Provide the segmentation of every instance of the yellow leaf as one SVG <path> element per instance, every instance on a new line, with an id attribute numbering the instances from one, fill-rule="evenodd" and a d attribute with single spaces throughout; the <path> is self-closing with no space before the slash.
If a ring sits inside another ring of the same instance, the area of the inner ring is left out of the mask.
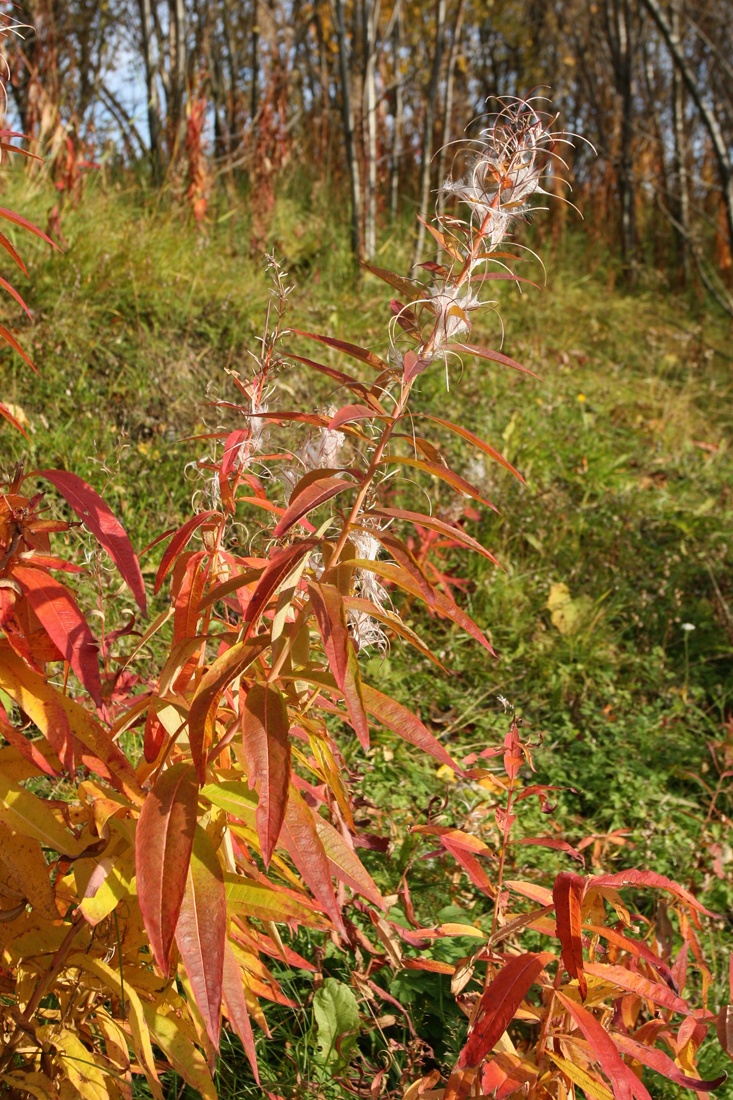
<path id="1" fill-rule="evenodd" d="M 613 1100 L 612 1094 L 603 1083 L 583 1069 L 549 1050 L 545 1052 L 572 1082 L 582 1088 L 586 1095 L 594 1100 Z"/>
<path id="2" fill-rule="evenodd" d="M 15 1090 L 20 1090 L 28 1093 L 39 1100 L 45 1100 L 54 1095 L 54 1083 L 45 1074 L 38 1072 L 25 1072 L 19 1071 L 0 1075 L 0 1082 Z"/>
<path id="3" fill-rule="evenodd" d="M 442 764 L 436 771 L 436 777 L 445 782 L 453 784 L 457 782 L 457 777 L 453 769 L 448 764 Z"/>
<path id="4" fill-rule="evenodd" d="M 45 846 L 63 855 L 78 856 L 83 850 L 79 843 L 57 819 L 48 804 L 9 779 L 0 773 L 0 822 L 15 832 L 35 839 Z"/>
<path id="5" fill-rule="evenodd" d="M 0 880 L 28 901 L 39 914 L 52 921 L 59 919 L 60 915 L 55 904 L 54 891 L 50 881 L 48 867 L 38 840 L 6 829 L 0 829 Z"/>
<path id="6" fill-rule="evenodd" d="M 58 1053 L 56 1060 L 62 1067 L 69 1081 L 84 1100 L 110 1100 L 110 1095 L 107 1087 L 105 1070 L 94 1060 L 94 1054 L 87 1049 L 74 1033 L 58 1025 L 53 1024 L 36 1028 L 36 1037 L 43 1043 L 47 1043 L 55 1047 Z"/>
<path id="7" fill-rule="evenodd" d="M 310 907 L 305 900 L 301 902 L 292 896 L 236 875 L 229 874 L 225 876 L 227 906 L 230 911 L 241 911 L 247 916 L 278 922 L 286 922 L 293 921 L 313 927 L 326 928 L 330 926 L 323 914 Z"/>
<path id="8" fill-rule="evenodd" d="M 79 889 L 79 881 L 77 877 L 77 889 L 84 895 L 79 907 L 88 922 L 94 926 L 110 914 L 124 897 L 133 892 L 134 872 L 134 853 L 130 851 L 117 858 L 107 857 L 95 861 L 83 889 Z M 92 861 L 81 861 L 85 864 Z"/>
<path id="9" fill-rule="evenodd" d="M 149 1030 L 145 1017 L 142 1003 L 138 994 L 128 983 L 123 981 L 121 975 L 100 959 L 87 955 L 77 954 L 69 959 L 68 966 L 83 969 L 96 977 L 115 995 L 122 993 L 125 999 L 135 1052 L 147 1079 L 155 1100 L 163 1100 L 163 1095 L 155 1066 Z"/>
<path id="10" fill-rule="evenodd" d="M 573 599 L 567 586 L 562 583 L 551 584 L 546 606 L 551 613 L 551 621 L 562 635 L 571 635 L 576 633 L 587 618 L 592 606 L 592 601 L 587 597 L 583 596 Z"/>
<path id="11" fill-rule="evenodd" d="M 217 1100 L 217 1093 L 205 1060 L 201 1052 L 183 1033 L 176 1019 L 154 1011 L 150 1006 L 144 1006 L 145 1016 L 149 1028 L 155 1040 L 176 1072 L 181 1076 L 186 1083 L 198 1093 L 203 1100 Z"/>

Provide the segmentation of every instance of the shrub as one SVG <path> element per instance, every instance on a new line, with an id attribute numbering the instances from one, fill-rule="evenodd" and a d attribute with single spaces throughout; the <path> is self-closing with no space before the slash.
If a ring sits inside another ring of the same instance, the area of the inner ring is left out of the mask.
<path id="1" fill-rule="evenodd" d="M 314 975 L 317 1048 L 312 1084 L 336 1078 L 352 1093 L 367 1075 L 373 1096 L 402 1084 L 408 1096 L 542 1096 L 647 1097 L 641 1067 L 703 1092 L 721 1083 L 697 1080 L 695 1056 L 714 1023 L 729 1046 L 726 1009 L 716 1017 L 705 1005 L 709 975 L 695 934 L 703 907 L 686 889 L 648 870 L 596 875 L 562 872 L 550 887 L 508 877 L 513 845 L 528 842 L 584 858 L 554 833 L 516 840 L 515 816 L 532 799 L 549 815 L 553 788 L 531 783 L 531 747 L 513 719 L 504 742 L 456 762 L 416 713 L 363 680 L 360 654 L 378 652 L 395 635 L 441 669 L 442 664 L 394 606 L 413 599 L 468 633 L 493 657 L 491 643 L 408 532 L 431 533 L 494 561 L 449 509 L 416 511 L 414 479 L 493 507 L 421 432 L 425 421 L 518 474 L 500 454 L 467 427 L 412 408 L 413 391 L 423 371 L 449 368 L 463 354 L 522 371 L 505 353 L 468 342 L 484 288 L 497 281 L 517 282 L 507 244 L 512 224 L 525 215 L 563 139 L 532 103 L 507 103 L 461 154 L 464 175 L 444 185 L 463 211 L 427 225 L 444 260 L 423 264 L 421 281 L 369 267 L 394 290 L 387 357 L 336 337 L 286 329 L 287 277 L 273 259 L 274 296 L 250 378 L 232 372 L 238 402 L 218 402 L 235 426 L 212 435 L 213 456 L 199 461 L 209 505 L 155 542 L 168 541 L 153 584 L 156 595 L 168 586 L 170 601 L 144 630 L 135 620 L 95 641 L 89 619 L 63 575 L 82 572 L 51 545 L 73 523 L 47 517 L 43 495 L 28 487 L 43 477 L 110 557 L 144 615 L 147 596 L 137 556 L 117 519 L 90 485 L 66 470 L 20 471 L 0 499 L 0 688 L 11 706 L 0 710 L 0 795 L 3 994 L 6 1008 L 0 1079 L 16 1095 L 130 1097 L 134 1073 L 160 1098 L 169 1069 L 205 1098 L 216 1096 L 212 1073 L 223 1020 L 240 1038 L 259 1084 L 253 1024 L 268 1032 L 263 1000 L 296 1009 L 273 974 L 279 964 Z M 489 922 L 419 924 L 403 883 L 400 908 L 381 892 L 356 851 L 371 842 L 361 834 L 343 750 L 350 738 L 368 750 L 373 723 L 404 739 L 462 782 L 486 786 L 496 797 L 474 830 L 456 829 L 431 812 L 413 832 L 455 863 L 490 904 Z M 424 1073 L 409 1063 L 377 1067 L 360 1055 L 358 993 L 389 999 L 388 976 L 411 971 L 448 975 L 469 1032 L 442 1093 L 440 1068 Z M 294 362 L 325 377 L 348 401 L 321 411 L 289 411 L 276 406 L 279 376 Z M 351 960 L 354 987 L 322 974 L 323 948 L 305 958 L 282 927 L 304 929 Z M 370 380 L 283 348 L 295 336 L 366 366 Z M 650 920 L 627 906 L 621 890 L 663 890 L 670 904 Z M 456 964 L 435 958 L 434 945 L 444 939 L 476 943 Z"/>

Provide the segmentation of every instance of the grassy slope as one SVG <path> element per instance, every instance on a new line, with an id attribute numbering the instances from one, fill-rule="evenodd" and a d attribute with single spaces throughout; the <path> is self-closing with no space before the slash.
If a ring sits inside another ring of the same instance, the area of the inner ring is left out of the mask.
<path id="1" fill-rule="evenodd" d="M 542 375 L 542 382 L 470 362 L 449 384 L 437 373 L 422 382 L 422 406 L 458 419 L 498 446 L 526 474 L 526 487 L 444 440 L 459 469 L 479 481 L 503 513 L 482 515 L 475 528 L 505 567 L 502 573 L 456 555 L 451 569 L 468 580 L 467 604 L 502 656 L 498 665 L 486 661 L 473 643 L 416 614 L 415 623 L 455 672 L 443 680 L 395 644 L 386 661 L 373 657 L 368 672 L 406 700 L 418 699 L 422 714 L 456 751 L 483 746 L 503 735 L 506 720 L 496 695 L 507 697 L 544 741 L 536 756 L 540 779 L 576 788 L 561 796 L 556 817 L 570 840 L 628 827 L 625 845 L 604 848 L 604 866 L 649 866 L 694 887 L 727 920 L 709 933 L 707 947 L 720 971 L 732 938 L 731 843 L 717 824 L 703 826 L 708 803 L 705 787 L 717 779 L 707 742 L 724 742 L 723 718 L 731 712 L 733 645 L 731 562 L 731 364 L 723 326 L 658 293 L 642 292 L 631 298 L 610 291 L 602 275 L 578 274 L 587 262 L 551 261 L 548 291 L 502 292 L 505 350 Z M 144 208 L 138 195 L 97 188 L 63 223 L 71 248 L 50 260 L 31 244 L 33 327 L 7 312 L 42 371 L 37 379 L 15 357 L 2 353 L 3 399 L 23 408 L 35 429 L 30 447 L 3 427 L 3 463 L 23 455 L 29 465 L 65 465 L 90 479 L 120 513 L 139 546 L 182 517 L 203 481 L 187 464 L 204 453 L 205 444 L 179 440 L 217 424 L 206 395 L 231 395 L 226 368 L 247 371 L 246 352 L 260 329 L 267 289 L 260 265 L 250 260 L 242 210 L 229 211 L 203 238 L 170 211 Z M 320 214 L 283 202 L 273 235 L 296 272 L 291 323 L 384 348 L 385 288 L 368 278 L 358 294 L 350 288 L 343 238 Z M 393 739 L 379 738 L 368 761 L 354 757 L 365 792 L 379 807 L 374 824 L 393 833 L 398 853 L 378 871 L 385 885 L 395 887 L 405 855 L 403 835 L 435 792 L 448 794 L 454 820 L 482 820 L 485 794 L 460 786 L 446 790 L 430 765 Z M 449 900 L 432 863 L 416 865 L 413 894 L 418 913 L 430 920 L 447 901 L 472 906 L 458 881 Z M 565 634 L 553 624 L 547 602 L 553 584 L 567 585 L 576 622 Z M 40 191 L 3 200 L 42 222 L 51 199 Z M 313 403 L 313 380 L 292 371 L 280 400 Z M 519 871 L 565 866 L 565 857 L 522 848 Z M 450 1034 L 457 1020 L 436 1010 L 425 1029 Z M 378 262 L 405 267 L 396 242 L 389 239 Z M 710 844 L 720 841 L 725 879 L 714 873 Z M 476 339 L 496 341 L 488 325 Z M 530 817 L 527 830 L 548 828 Z M 729 794 L 719 805 L 731 813 Z"/>

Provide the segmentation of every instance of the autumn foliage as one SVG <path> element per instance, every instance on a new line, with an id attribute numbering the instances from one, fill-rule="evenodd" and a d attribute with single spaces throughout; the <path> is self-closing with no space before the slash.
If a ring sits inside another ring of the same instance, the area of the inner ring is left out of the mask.
<path id="1" fill-rule="evenodd" d="M 19 471 L 0 498 L 0 688 L 13 707 L 0 708 L 0 980 L 4 1004 L 0 1081 L 12 1096 L 131 1097 L 133 1075 L 144 1076 L 153 1097 L 162 1097 L 169 1068 L 205 1098 L 216 1096 L 212 1072 L 223 1026 L 238 1034 L 258 1081 L 254 1028 L 268 1032 L 266 1002 L 296 1008 L 273 976 L 275 962 L 319 976 L 320 960 L 297 953 L 289 931 L 303 927 L 358 958 L 378 996 L 383 975 L 406 969 L 446 974 L 467 1020 L 467 1037 L 449 1078 L 414 1064 L 412 1081 L 372 1068 L 370 1093 L 453 1100 L 469 1096 L 646 1099 L 645 1068 L 699 1093 L 721 1084 L 699 1079 L 696 1056 L 711 1029 L 730 1050 L 730 1008 L 715 1013 L 706 1001 L 710 978 L 697 933 L 707 912 L 688 890 L 649 870 L 587 873 L 582 852 L 555 834 L 516 838 L 515 819 L 531 799 L 551 816 L 553 789 L 533 782 L 531 744 L 510 716 L 505 742 L 456 761 L 416 712 L 364 680 L 361 657 L 394 639 L 443 666 L 398 610 L 407 599 L 471 635 L 493 661 L 493 648 L 447 581 L 435 548 L 446 543 L 494 560 L 454 514 L 415 510 L 413 484 L 443 484 L 465 501 L 494 506 L 447 461 L 439 439 L 449 434 L 520 476 L 499 452 L 469 429 L 413 408 L 413 389 L 422 371 L 448 369 L 463 354 L 506 369 L 525 369 L 502 352 L 471 342 L 472 321 L 493 282 L 515 280 L 509 233 L 537 193 L 563 139 L 531 104 L 511 103 L 464 152 L 446 192 L 454 211 L 427 225 L 442 260 L 423 263 L 419 280 L 369 268 L 395 291 L 385 356 L 340 338 L 285 328 L 286 277 L 273 260 L 274 297 L 250 378 L 232 372 L 238 400 L 219 404 L 231 426 L 208 440 L 212 454 L 199 462 L 209 505 L 157 540 L 166 544 L 152 589 L 167 594 L 164 609 L 149 623 L 140 563 L 122 526 L 91 485 L 67 470 Z M 414 828 L 415 840 L 436 850 L 448 877 L 459 869 L 492 911 L 491 933 L 463 924 L 421 925 L 403 886 L 401 910 L 382 894 L 358 853 L 364 846 L 342 751 L 350 738 L 368 750 L 374 726 L 405 740 L 465 783 L 487 786 L 495 798 L 476 830 L 449 827 L 438 812 Z M 111 560 L 139 609 L 134 623 L 100 641 L 73 587 L 81 568 L 59 550 L 64 532 L 81 523 Z M 288 410 L 274 405 L 274 379 L 290 368 L 313 371 L 329 380 L 334 403 L 325 410 Z M 574 862 L 546 886 L 511 877 L 512 853 L 524 843 L 555 849 Z M 434 959 L 429 948 L 440 938 L 469 936 L 476 946 L 456 967 Z M 50 488 L 67 504 L 69 520 L 50 518 L 46 495 Z M 663 898 L 653 919 L 635 908 L 650 889 Z M 257 534 L 244 549 L 233 533 L 243 515 Z M 327 351 L 318 360 L 303 352 L 304 340 Z M 338 1069 L 351 1091 L 348 1063 Z"/>

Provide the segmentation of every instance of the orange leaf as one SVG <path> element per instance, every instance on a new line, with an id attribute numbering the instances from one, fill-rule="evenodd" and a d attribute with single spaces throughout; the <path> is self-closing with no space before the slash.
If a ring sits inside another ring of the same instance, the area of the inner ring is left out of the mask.
<path id="1" fill-rule="evenodd" d="M 125 530 L 105 502 L 88 483 L 73 473 L 54 470 L 38 470 L 37 474 L 51 482 L 64 497 L 70 506 L 107 552 L 115 563 L 123 579 L 130 588 L 141 611 L 146 613 L 146 599 L 144 585 L 139 563 Z"/>
<path id="2" fill-rule="evenodd" d="M 268 866 L 279 837 L 285 815 L 290 781 L 291 751 L 289 736 L 289 722 L 284 697 L 276 686 L 268 684 L 254 684 L 246 694 L 242 717 L 243 745 L 251 788 L 256 786 L 258 794 L 257 823 L 263 861 Z"/>
<path id="3" fill-rule="evenodd" d="M 511 358 L 501 353 L 494 350 L 479 346 L 458 343 L 449 345 L 449 350 L 463 351 L 484 359 L 497 362 L 527 374 L 535 378 L 540 378 L 537 374 Z"/>
<path id="4" fill-rule="evenodd" d="M 553 889 L 553 896 L 556 914 L 556 931 L 561 943 L 563 964 L 571 977 L 578 980 L 581 996 L 584 1000 L 587 995 L 587 983 L 583 973 L 582 920 L 581 908 L 585 889 L 585 880 L 580 876 L 564 871 L 556 877 Z"/>
<path id="5" fill-rule="evenodd" d="M 615 1097 L 619 1100 L 652 1100 L 645 1087 L 623 1060 L 613 1039 L 593 1015 L 558 990 L 555 995 L 573 1019 L 588 1042 L 599 1064 L 611 1083 Z"/>
<path id="6" fill-rule="evenodd" d="M 306 486 L 289 505 L 273 531 L 273 536 L 280 539 L 293 525 L 315 508 L 347 489 L 353 489 L 355 485 L 354 481 L 338 476 L 329 475 Z"/>
<path id="7" fill-rule="evenodd" d="M 227 928 L 226 894 L 222 869 L 210 839 L 204 829 L 196 826 L 184 895 L 175 931 L 175 939 L 190 981 L 195 1001 L 202 1015 L 207 1033 L 215 1048 L 219 1051 L 220 1015 L 222 996 L 225 945 Z"/>
<path id="8" fill-rule="evenodd" d="M 185 891 L 197 819 L 198 788 L 194 767 L 181 762 L 162 772 L 144 802 L 136 830 L 136 861 L 137 889 L 142 916 L 156 962 L 164 974 L 168 973 L 171 948 Z"/>
<path id="9" fill-rule="evenodd" d="M 364 702 L 360 671 L 348 629 L 345 606 L 340 592 L 335 586 L 310 581 L 308 588 L 319 631 L 330 668 L 346 702 L 352 724 L 363 747 L 369 749 L 369 731 Z"/>
<path id="10" fill-rule="evenodd" d="M 101 685 L 96 644 L 90 628 L 70 591 L 62 584 L 42 571 L 23 566 L 14 568 L 13 577 L 20 585 L 29 603 L 48 635 L 74 671 L 97 705 L 101 705 Z"/>
<path id="11" fill-rule="evenodd" d="M 458 1069 L 476 1068 L 492 1050 L 515 1016 L 516 1012 L 531 986 L 539 977 L 542 971 L 556 957 L 548 952 L 528 953 L 510 959 L 482 994 L 475 1023 L 467 1042 L 459 1057 Z"/>
<path id="12" fill-rule="evenodd" d="M 298 541 L 273 554 L 267 566 L 263 572 L 252 594 L 243 617 L 243 621 L 250 624 L 248 632 L 249 633 L 276 590 L 298 563 L 302 557 L 317 545 L 317 539 L 307 538 Z"/>
<path id="13" fill-rule="evenodd" d="M 211 510 L 198 513 L 192 517 L 179 529 L 175 532 L 163 556 L 157 572 L 154 584 L 154 593 L 158 592 L 165 578 L 170 571 L 177 555 L 183 550 L 194 531 L 212 517 L 219 518 L 220 514 Z"/>
<path id="14" fill-rule="evenodd" d="M 253 1032 L 244 992 L 242 973 L 230 944 L 226 940 L 224 950 L 223 987 L 224 1010 L 231 1024 L 241 1041 L 251 1067 L 256 1084 L 260 1085 L 260 1080 Z"/>
<path id="15" fill-rule="evenodd" d="M 298 791 L 291 784 L 282 831 L 282 842 L 305 882 L 336 928 L 345 935 L 340 909 L 333 889 L 330 864 L 317 830 L 314 815 Z"/>
<path id="16" fill-rule="evenodd" d="M 672 1011 L 685 1015 L 689 1015 L 691 1010 L 685 1001 L 671 990 L 666 984 L 660 984 L 638 973 L 619 965 L 592 963 L 586 963 L 585 968 L 588 973 L 617 985 L 621 988 L 634 993 Z"/>
<path id="17" fill-rule="evenodd" d="M 388 364 L 373 352 L 356 345 L 337 339 L 295 329 L 290 329 L 293 334 L 314 340 L 344 353 L 373 367 L 378 370 L 383 371 L 389 370 Z"/>

